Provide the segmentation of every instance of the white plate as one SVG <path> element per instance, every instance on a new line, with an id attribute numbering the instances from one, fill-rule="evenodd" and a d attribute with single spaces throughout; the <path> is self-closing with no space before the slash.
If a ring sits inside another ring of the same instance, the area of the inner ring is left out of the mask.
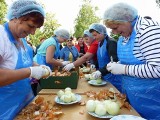
<path id="1" fill-rule="evenodd" d="M 115 116 L 109 120 L 147 120 L 145 119 L 144 118 L 132 115 L 117 115 L 119 116 Z"/>
<path id="2" fill-rule="evenodd" d="M 81 100 L 81 96 L 79 94 L 75 94 L 77 99 L 75 99 L 77 100 L 69 103 L 62 102 L 58 96 L 55 97 L 55 102 L 59 104 L 66 105 L 68 105 L 76 103 L 80 101 Z"/>
<path id="3" fill-rule="evenodd" d="M 107 83 L 106 81 L 102 81 L 102 83 L 101 84 L 97 84 L 96 80 L 91 80 L 89 81 L 88 82 L 88 83 L 95 86 L 100 86 L 108 84 Z"/>
<path id="4" fill-rule="evenodd" d="M 107 114 L 103 116 L 100 116 L 93 112 L 88 112 L 88 114 L 90 114 L 92 116 L 99 118 L 112 118 L 114 116 Z"/>

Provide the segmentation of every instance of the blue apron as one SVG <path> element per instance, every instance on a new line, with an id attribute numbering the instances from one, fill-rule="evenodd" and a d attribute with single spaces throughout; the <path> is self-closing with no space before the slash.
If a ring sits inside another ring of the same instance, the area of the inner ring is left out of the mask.
<path id="1" fill-rule="evenodd" d="M 110 62 L 110 60 L 107 49 L 106 48 L 107 44 L 107 40 L 105 39 L 102 46 L 100 48 L 100 44 L 99 42 L 97 53 L 97 57 L 98 61 L 99 69 L 103 68 L 104 66 Z M 104 76 L 102 76 L 102 80 L 103 79 L 110 82 L 112 84 L 121 92 L 121 80 L 120 75 L 114 75 L 110 73 Z"/>
<path id="2" fill-rule="evenodd" d="M 140 115 L 148 120 L 160 120 L 160 79 L 153 79 L 149 78 L 147 79 L 135 77 L 124 75 L 122 75 L 122 87 L 123 91 L 127 96 L 130 103 L 134 108 Z M 139 60 L 133 55 L 133 51 L 136 33 L 133 29 L 129 42 L 124 45 L 122 44 L 123 38 L 121 37 L 118 41 L 118 57 L 121 63 L 124 64 L 129 65 L 133 65 L 144 64 L 145 62 Z"/>
<path id="3" fill-rule="evenodd" d="M 73 45 L 70 49 L 67 45 L 64 49 L 63 47 L 63 52 L 65 52 L 61 54 L 63 54 L 62 59 L 65 61 L 69 61 L 69 58 L 70 52 L 73 58 L 71 62 L 77 61 L 76 60 L 79 56 L 79 54 L 77 48 L 76 49 Z"/>
<path id="4" fill-rule="evenodd" d="M 42 65 L 46 65 L 50 67 L 52 69 L 53 69 L 53 65 L 47 63 L 46 60 L 46 56 L 45 56 L 41 54 L 38 54 L 38 53 L 34 56 L 34 59 L 38 64 Z M 58 58 L 60 54 L 60 44 L 57 39 L 56 37 L 51 37 L 48 39 L 54 39 L 52 40 L 56 41 L 56 45 L 55 48 L 56 46 L 56 51 L 54 53 L 54 58 L 57 59 L 58 59 Z"/>
<path id="5" fill-rule="evenodd" d="M 29 78 L 25 78 L 27 79 L 20 80 L 9 85 L 8 85 L 1 87 L 0 88 L 0 101 L 1 105 L 0 110 L 0 120 L 13 120 L 13 119 L 21 110 L 23 108 L 30 102 L 32 101 L 34 97 L 31 87 L 30 83 L 30 79 Z M 29 54 L 20 48 L 19 50 L 18 48 L 18 57 L 17 64 L 15 69 L 25 68 L 28 67 L 32 66 L 32 61 L 29 56 Z M 7 33 L 11 42 L 14 43 L 16 43 L 9 29 L 8 24 L 9 23 L 5 23 L 4 26 Z M 24 45 L 25 47 L 27 46 L 25 45 Z"/>

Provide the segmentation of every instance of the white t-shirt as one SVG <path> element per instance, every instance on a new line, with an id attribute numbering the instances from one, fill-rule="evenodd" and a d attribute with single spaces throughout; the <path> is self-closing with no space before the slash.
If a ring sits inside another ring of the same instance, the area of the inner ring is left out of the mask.
<path id="1" fill-rule="evenodd" d="M 0 25 L 0 68 L 15 69 L 17 62 L 18 56 L 18 52 L 16 46 L 12 43 L 10 41 L 6 31 L 5 30 L 4 26 Z"/>

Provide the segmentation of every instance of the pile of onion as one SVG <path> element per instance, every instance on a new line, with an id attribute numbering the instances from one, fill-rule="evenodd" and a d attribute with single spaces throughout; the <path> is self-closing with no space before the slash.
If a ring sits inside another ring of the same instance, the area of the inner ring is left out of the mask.
<path id="1" fill-rule="evenodd" d="M 120 110 L 120 107 L 118 103 L 110 100 L 99 101 L 97 100 L 89 100 L 88 102 L 87 100 L 86 107 L 87 111 L 91 112 L 95 112 L 97 115 L 102 116 L 106 115 L 107 113 L 111 115 L 115 115 L 119 114 Z"/>
<path id="2" fill-rule="evenodd" d="M 76 101 L 76 95 L 72 92 L 71 88 L 68 87 L 64 90 L 66 91 L 59 90 L 57 93 L 58 96 L 61 102 L 69 103 L 75 101 Z"/>

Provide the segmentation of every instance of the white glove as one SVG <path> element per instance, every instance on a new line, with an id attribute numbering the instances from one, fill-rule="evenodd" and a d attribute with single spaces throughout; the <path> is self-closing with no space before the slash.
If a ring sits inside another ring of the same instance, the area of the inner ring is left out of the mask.
<path id="1" fill-rule="evenodd" d="M 109 65 L 108 63 L 106 69 L 112 73 L 113 74 L 125 74 L 125 69 L 126 65 L 123 65 L 115 62 L 111 63 L 110 61 Z"/>
<path id="2" fill-rule="evenodd" d="M 98 70 L 92 73 L 92 77 L 96 79 L 101 77 L 101 72 Z"/>
<path id="3" fill-rule="evenodd" d="M 73 63 L 69 63 L 71 64 L 67 64 L 63 69 L 66 71 L 70 71 L 73 67 L 75 67 Z"/>
<path id="4" fill-rule="evenodd" d="M 69 61 L 63 61 L 62 64 L 62 66 L 65 66 L 71 62 Z"/>
<path id="5" fill-rule="evenodd" d="M 39 79 L 43 77 L 44 75 L 45 77 L 46 72 L 44 68 L 41 66 L 33 66 L 35 67 L 30 67 L 31 72 L 30 77 L 37 79 Z"/>
<path id="6" fill-rule="evenodd" d="M 91 69 L 94 69 L 95 67 L 94 63 L 93 65 L 92 63 L 90 66 Z"/>
<path id="7" fill-rule="evenodd" d="M 44 68 L 46 68 L 49 72 L 49 77 L 52 73 L 52 72 L 50 68 L 51 67 L 49 67 L 45 65 L 39 65 L 42 66 Z"/>

